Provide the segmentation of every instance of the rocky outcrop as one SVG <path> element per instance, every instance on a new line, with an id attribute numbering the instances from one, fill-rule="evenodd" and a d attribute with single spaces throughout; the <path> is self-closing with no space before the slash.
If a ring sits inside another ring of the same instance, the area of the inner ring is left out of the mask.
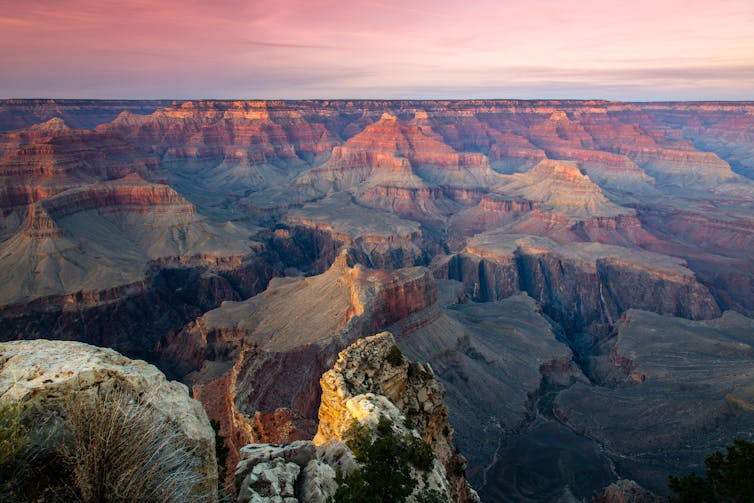
<path id="1" fill-rule="evenodd" d="M 134 146 L 111 134 L 69 128 L 59 119 L 52 120 L 26 129 L 0 136 L 0 208 L 10 208 L 30 204 L 83 184 L 123 177 L 134 172 L 144 178 L 149 178 L 159 161 L 148 152 L 139 152 Z"/>
<path id="2" fill-rule="evenodd" d="M 39 339 L 31 341 L 17 341 L 0 343 L 0 400 L 20 402 L 56 417 L 66 404 L 80 395 L 92 395 L 117 388 L 124 388 L 141 397 L 145 406 L 152 408 L 166 421 L 170 422 L 195 450 L 195 468 L 200 481 L 195 488 L 196 495 L 201 495 L 204 501 L 216 500 L 217 468 L 215 457 L 215 436 L 206 414 L 200 403 L 190 398 L 186 385 L 168 380 L 157 368 L 142 361 L 129 359 L 110 349 L 100 348 L 77 342 L 51 341 Z"/>
<path id="3" fill-rule="evenodd" d="M 500 300 L 511 296 L 520 290 L 518 266 L 512 256 L 508 261 L 501 257 L 490 260 L 479 254 L 463 252 L 457 254 L 440 257 L 433 262 L 430 267 L 436 278 L 455 280 L 462 282 L 469 297 L 474 300 L 483 302 Z"/>
<path id="4" fill-rule="evenodd" d="M 484 155 L 459 153 L 438 139 L 431 129 L 404 123 L 392 114 L 384 113 L 378 122 L 366 127 L 364 131 L 348 140 L 344 145 L 335 148 L 331 158 L 326 164 L 311 171 L 301 179 L 301 183 L 311 183 L 323 190 L 340 190 L 370 180 L 372 185 L 394 185 L 404 187 L 415 187 L 423 181 L 442 185 L 481 186 L 493 177 Z"/>
<path id="5" fill-rule="evenodd" d="M 358 341 L 339 354 L 338 359 L 332 369 L 324 374 L 321 379 L 322 397 L 318 417 L 320 423 L 313 443 L 320 445 L 330 440 L 344 438 L 344 434 L 354 420 L 371 424 L 375 428 L 381 414 L 388 414 L 394 424 L 407 419 L 415 427 L 418 434 L 432 447 L 432 451 L 445 467 L 449 484 L 448 488 L 453 501 L 467 501 L 475 496 L 463 477 L 456 474 L 464 472 L 465 460 L 452 448 L 452 430 L 448 422 L 447 409 L 443 403 L 444 389 L 434 376 L 431 365 L 408 362 L 402 355 L 390 333 L 385 332 Z M 398 409 L 390 413 L 390 406 L 385 401 Z"/>
<path id="6" fill-rule="evenodd" d="M 79 212 L 95 209 L 106 211 L 122 211 L 145 212 L 156 207 L 167 206 L 172 206 L 171 210 L 177 214 L 183 213 L 194 214 L 194 207 L 168 185 L 147 183 L 138 174 L 134 173 L 117 180 L 83 186 L 67 190 L 40 203 L 46 211 L 55 217 L 60 218 Z"/>
<path id="7" fill-rule="evenodd" d="M 577 161 L 581 170 L 597 183 L 607 188 L 614 190 L 651 191 L 655 180 L 645 172 L 625 155 L 599 150 L 591 150 L 572 147 L 560 147 L 549 147 L 546 153 L 553 159 L 567 159 Z"/>
<path id="8" fill-rule="evenodd" d="M 283 501 L 287 503 L 301 502 L 314 503 L 325 503 L 331 500 L 337 490 L 336 471 L 351 473 L 358 465 L 350 449 L 340 441 L 331 441 L 317 447 L 309 440 L 303 440 L 280 446 L 264 444 L 254 444 L 243 447 L 240 453 L 241 459 L 236 469 L 235 478 L 239 503 L 256 502 L 272 502 Z"/>
<path id="9" fill-rule="evenodd" d="M 580 171 L 574 162 L 565 161 L 543 160 L 527 172 L 515 174 L 505 178 L 501 185 L 494 190 L 499 193 L 510 196 L 518 196 L 526 200 L 538 202 L 539 206 L 573 219 L 581 220 L 595 216 L 633 215 L 634 211 L 615 204 L 604 195 L 600 187 Z"/>
<path id="10" fill-rule="evenodd" d="M 643 488 L 633 480 L 621 479 L 604 488 L 602 492 L 592 498 L 591 503 L 663 503 L 667 501 L 665 498 L 660 497 L 649 491 Z"/>
<path id="11" fill-rule="evenodd" d="M 442 403 L 444 389 L 434 378 L 431 366 L 406 361 L 389 333 L 385 332 L 356 342 L 340 353 L 334 367 L 321 377 L 322 399 L 319 411 L 319 427 L 313 441 L 300 441 L 284 446 L 252 445 L 242 448 L 236 474 L 238 501 L 294 501 L 323 502 L 334 495 L 337 486 L 334 479 L 336 471 L 349 473 L 360 466 L 343 441 L 348 439 L 348 431 L 354 422 L 374 431 L 385 419 L 395 434 L 420 437 L 430 445 L 435 459 L 427 472 L 415 467 L 411 468 L 418 485 L 408 501 L 413 501 L 421 492 L 432 491 L 453 501 L 478 501 L 476 494 L 468 485 L 462 474 L 466 462 L 452 447 L 452 432 L 447 420 L 447 410 Z"/>
<path id="12" fill-rule="evenodd" d="M 317 249 L 323 250 L 318 254 L 323 258 L 330 256 L 332 250 L 338 251 L 343 246 L 350 248 L 355 258 L 366 266 L 387 270 L 426 264 L 429 251 L 434 248 L 425 238 L 420 225 L 415 222 L 401 218 L 393 214 L 377 212 L 355 203 L 350 197 L 341 194 L 306 204 L 303 208 L 289 211 L 283 220 L 289 228 L 277 231 L 287 231 L 295 247 L 296 255 L 301 256 L 311 255 Z M 284 236 L 277 236 L 276 241 L 285 246 Z"/>
<path id="13" fill-rule="evenodd" d="M 285 442 L 312 437 L 315 433 L 320 391 L 319 378 L 331 366 L 338 351 L 355 339 L 378 330 L 434 303 L 438 293 L 430 272 L 420 267 L 399 269 L 391 272 L 367 269 L 354 261 L 350 253 L 344 249 L 327 272 L 313 277 L 275 280 L 265 292 L 242 302 L 228 302 L 167 337 L 162 349 L 163 365 L 184 377 L 192 386 L 196 397 L 204 403 L 211 417 L 219 421 L 232 449 L 231 458 L 248 442 Z"/>
<path id="14" fill-rule="evenodd" d="M 437 278 L 457 280 L 463 282 L 470 297 L 480 301 L 500 300 L 519 290 L 524 291 L 540 302 L 547 313 L 570 330 L 580 330 L 595 322 L 612 324 L 626 310 L 631 308 L 644 309 L 694 319 L 707 319 L 720 315 L 720 309 L 709 291 L 682 262 L 670 257 L 645 251 L 595 243 L 575 243 L 560 245 L 549 239 L 520 236 L 492 231 L 475 236 L 469 240 L 465 252 L 436 260 L 431 266 Z"/>

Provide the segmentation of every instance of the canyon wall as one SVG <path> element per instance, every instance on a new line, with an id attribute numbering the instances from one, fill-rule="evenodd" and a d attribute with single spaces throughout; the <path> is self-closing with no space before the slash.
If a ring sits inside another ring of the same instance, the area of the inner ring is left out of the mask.
<path id="1" fill-rule="evenodd" d="M 702 375 L 679 368 L 669 378 L 628 350 L 655 324 L 666 328 L 667 343 L 690 359 L 702 331 L 714 330 L 707 338 L 750 344 L 738 329 L 754 316 L 754 165 L 751 160 L 754 103 L 628 103 L 560 100 L 378 101 L 167 101 L 0 100 L 0 336 L 3 340 L 49 338 L 90 342 L 146 359 L 188 384 L 220 427 L 231 449 L 231 469 L 245 443 L 309 440 L 317 430 L 321 374 L 333 365 L 339 351 L 362 337 L 390 328 L 409 357 L 429 362 L 448 392 L 445 401 L 457 442 L 469 459 L 468 475 L 485 499 L 522 501 L 573 496 L 584 499 L 623 478 L 665 494 L 660 478 L 698 466 L 701 453 L 684 450 L 679 440 L 720 447 L 735 429 L 751 429 L 743 397 L 731 391 L 737 383 L 721 382 L 713 395 L 738 397 L 714 404 L 715 413 L 699 415 L 669 436 L 658 426 L 646 425 L 679 464 L 659 455 L 650 462 L 659 479 L 640 468 L 643 450 L 623 437 L 619 418 L 592 409 L 591 402 L 613 411 L 629 397 L 652 397 L 662 415 L 684 409 L 672 394 L 662 399 L 653 386 L 678 384 L 697 390 Z M 733 370 L 725 344 L 704 343 L 704 357 Z M 547 481 L 528 475 L 538 464 L 549 467 Z M 545 461 L 562 456 L 568 461 L 556 466 Z"/>

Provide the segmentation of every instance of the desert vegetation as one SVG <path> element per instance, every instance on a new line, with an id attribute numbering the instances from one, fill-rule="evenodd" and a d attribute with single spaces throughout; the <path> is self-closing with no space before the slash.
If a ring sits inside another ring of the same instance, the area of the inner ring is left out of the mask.
<path id="1" fill-rule="evenodd" d="M 742 439 L 735 439 L 732 445 L 727 446 L 725 455 L 720 450 L 708 456 L 705 461 L 706 472 L 704 478 L 692 472 L 680 478 L 672 476 L 669 479 L 669 485 L 676 495 L 670 500 L 679 503 L 717 503 L 738 502 L 747 503 L 754 502 L 754 442 L 747 441 Z"/>
<path id="2" fill-rule="evenodd" d="M 380 503 L 398 501 L 403 501 L 417 488 L 418 482 L 412 472 L 412 467 L 421 472 L 426 472 L 432 469 L 434 456 L 429 445 L 421 439 L 408 434 L 400 434 L 395 432 L 390 421 L 382 416 L 375 431 L 365 425 L 354 421 L 345 435 L 345 441 L 362 467 L 348 474 L 338 473 L 336 479 L 338 486 L 334 499 L 335 503 Z M 433 502 L 446 501 L 438 491 L 428 490 L 417 496 L 420 501 Z"/>
<path id="3" fill-rule="evenodd" d="M 0 501 L 80 501 L 85 503 L 102 502 L 141 502 L 206 501 L 208 495 L 196 493 L 199 476 L 195 466 L 199 461 L 188 441 L 169 420 L 142 402 L 137 395 L 126 390 L 112 390 L 91 395 L 80 394 L 68 401 L 57 412 L 28 410 L 18 403 L 4 403 L 0 405 Z"/>

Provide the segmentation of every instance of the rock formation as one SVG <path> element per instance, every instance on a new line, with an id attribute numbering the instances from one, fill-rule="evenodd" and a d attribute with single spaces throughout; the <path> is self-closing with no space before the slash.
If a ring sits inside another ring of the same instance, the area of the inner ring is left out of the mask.
<path id="1" fill-rule="evenodd" d="M 484 498 L 587 498 L 622 476 L 665 495 L 651 474 L 634 468 L 637 447 L 612 434 L 620 419 L 604 412 L 620 409 L 628 389 L 653 398 L 656 381 L 624 350 L 628 339 L 660 322 L 671 334 L 666 342 L 685 356 L 694 353 L 685 323 L 728 323 L 731 311 L 754 317 L 753 151 L 754 103 L 628 103 L 560 100 L 376 101 L 179 101 L 161 102 L 0 100 L 0 332 L 2 339 L 55 338 L 97 343 L 155 363 L 170 375 L 182 378 L 222 426 L 234 466 L 239 448 L 250 441 L 286 442 L 313 437 L 321 391 L 318 377 L 334 363 L 338 351 L 360 337 L 390 329 L 410 357 L 429 362 L 447 391 L 447 404 L 459 444 L 471 461 L 469 476 Z M 717 414 L 725 408 L 716 402 L 708 416 L 693 416 L 720 441 L 730 431 L 751 429 L 747 414 Z M 647 460 L 661 480 L 675 468 L 691 470 L 700 458 L 673 442 L 662 444 L 679 465 Z M 737 367 L 723 343 L 704 345 L 708 360 L 722 362 L 721 375 Z M 676 393 L 655 402 L 671 411 Z M 681 379 L 706 401 L 690 374 Z M 532 467 L 543 467 L 548 479 L 532 477 Z M 678 438 L 700 439 L 680 425 Z"/>
<path id="2" fill-rule="evenodd" d="M 271 502 L 282 501 L 289 503 L 302 502 L 325 503 L 333 497 L 337 489 L 336 471 L 351 472 L 358 468 L 358 464 L 349 448 L 340 441 L 332 441 L 317 447 L 307 439 L 280 446 L 265 444 L 252 444 L 241 448 L 241 459 L 235 473 L 239 503 L 254 502 Z"/>
<path id="3" fill-rule="evenodd" d="M 621 479 L 606 487 L 599 495 L 595 495 L 590 502 L 594 503 L 662 503 L 666 500 L 648 491 L 640 486 L 632 480 Z"/>
<path id="4" fill-rule="evenodd" d="M 354 263 L 351 254 L 344 250 L 325 274 L 305 278 L 274 281 L 265 292 L 242 302 L 227 302 L 167 339 L 162 349 L 163 364 L 190 382 L 195 395 L 207 408 L 212 418 L 219 420 L 232 449 L 231 460 L 240 447 L 250 442 L 277 443 L 312 437 L 316 430 L 320 376 L 333 363 L 338 351 L 354 340 L 401 319 L 434 303 L 437 293 L 429 270 L 419 267 L 400 269 L 389 273 L 369 269 Z"/>
<path id="5" fill-rule="evenodd" d="M 236 473 L 239 502 L 254 501 L 292 501 L 323 502 L 334 495 L 337 486 L 334 479 L 337 470 L 348 473 L 360 465 L 343 441 L 348 441 L 349 430 L 355 424 L 363 425 L 374 432 L 385 419 L 396 434 L 421 437 L 430 446 L 435 459 L 430 470 L 422 475 L 419 468 L 412 468 L 413 475 L 419 482 L 409 501 L 413 501 L 420 492 L 432 491 L 452 501 L 479 501 L 462 474 L 466 461 L 452 448 L 452 431 L 447 419 L 447 410 L 442 403 L 444 390 L 436 380 L 430 366 L 406 361 L 389 332 L 379 334 L 359 340 L 340 353 L 334 366 L 321 377 L 322 399 L 319 411 L 319 427 L 313 441 L 299 441 L 286 446 L 250 445 L 241 449 L 241 458 Z"/>
<path id="6" fill-rule="evenodd" d="M 18 402 L 53 416 L 59 414 L 66 404 L 80 395 L 91 395 L 123 387 L 143 399 L 143 403 L 157 411 L 164 420 L 171 422 L 195 450 L 197 475 L 200 481 L 194 490 L 208 501 L 216 500 L 217 466 L 215 455 L 215 436 L 206 414 L 200 403 L 190 398 L 186 385 L 168 380 L 157 368 L 143 361 L 129 359 L 110 349 L 100 348 L 77 342 L 51 341 L 38 339 L 31 341 L 16 341 L 0 343 L 0 400 Z"/>

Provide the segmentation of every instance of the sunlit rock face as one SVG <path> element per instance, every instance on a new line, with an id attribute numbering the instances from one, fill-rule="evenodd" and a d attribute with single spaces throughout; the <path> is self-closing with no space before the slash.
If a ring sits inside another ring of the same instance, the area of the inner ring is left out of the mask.
<path id="1" fill-rule="evenodd" d="M 426 467 L 410 466 L 411 474 L 417 484 L 407 501 L 421 501 L 430 492 L 447 501 L 478 502 L 479 498 L 463 477 L 464 458 L 452 450 L 452 430 L 447 420 L 447 408 L 443 405 L 444 389 L 435 378 L 430 365 L 407 361 L 397 347 L 391 333 L 384 332 L 357 341 L 339 353 L 337 361 L 321 378 L 322 393 L 317 434 L 312 441 L 298 441 L 285 445 L 254 444 L 242 447 L 235 477 L 239 501 L 276 501 L 277 497 L 298 501 L 326 502 L 337 491 L 336 470 L 349 473 L 360 466 L 346 444 L 353 440 L 349 435 L 355 425 L 374 433 L 387 426 L 395 436 L 422 439 L 431 448 L 432 462 Z"/>
<path id="2" fill-rule="evenodd" d="M 265 292 L 241 302 L 226 302 L 219 308 L 208 312 L 177 333 L 166 338 L 162 348 L 163 364 L 191 383 L 195 395 L 227 430 L 234 456 L 238 448 L 250 442 L 276 443 L 312 437 L 315 432 L 320 393 L 320 376 L 333 362 L 339 350 L 356 339 L 426 308 L 435 302 L 437 294 L 431 273 L 424 267 L 403 268 L 390 272 L 372 269 L 353 263 L 352 255 L 343 252 L 325 273 L 305 278 L 274 280 Z"/>
<path id="3" fill-rule="evenodd" d="M 428 363 L 446 390 L 444 401 L 457 445 L 469 460 L 468 475 L 484 500 L 588 499 L 623 478 L 663 496 L 665 476 L 698 468 L 708 451 L 723 447 L 737 432 L 752 430 L 742 385 L 718 377 L 737 372 L 729 344 L 750 344 L 741 331 L 754 315 L 754 148 L 754 106 L 750 103 L 622 103 L 595 101 L 228 101 L 154 102 L 11 100 L 0 102 L 0 329 L 2 339 L 65 338 L 108 346 L 156 364 L 173 378 L 182 379 L 222 427 L 234 468 L 240 448 L 250 441 L 281 442 L 310 439 L 317 433 L 322 374 L 334 364 L 339 352 L 360 338 L 389 329 L 408 357 Z M 670 433 L 651 423 L 638 435 L 611 413 L 627 402 L 641 415 L 640 399 L 653 403 L 653 417 L 670 417 L 697 399 L 709 405 Z M 706 362 L 716 362 L 715 380 L 701 372 Z M 657 439 L 657 447 L 633 444 L 638 439 Z M 649 363 L 645 349 L 666 360 Z M 684 393 L 660 392 L 682 386 Z"/>

